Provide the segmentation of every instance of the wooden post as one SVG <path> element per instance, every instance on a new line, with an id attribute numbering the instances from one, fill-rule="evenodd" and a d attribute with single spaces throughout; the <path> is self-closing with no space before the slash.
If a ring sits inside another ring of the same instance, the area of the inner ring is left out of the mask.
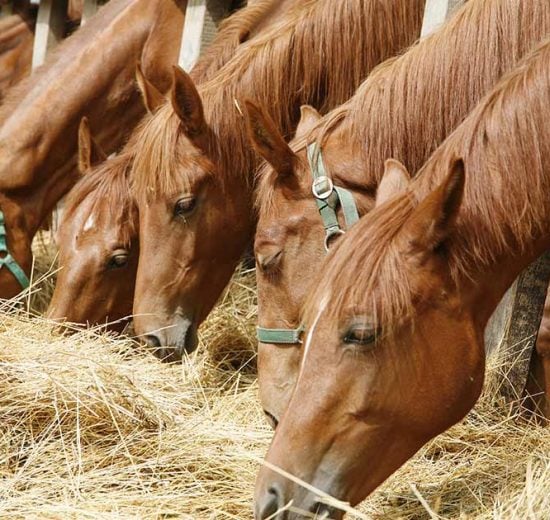
<path id="1" fill-rule="evenodd" d="M 214 39 L 219 22 L 229 13 L 232 2 L 229 0 L 188 0 L 182 36 L 179 61 L 180 67 L 189 72 L 196 63 L 203 49 Z"/>
<path id="2" fill-rule="evenodd" d="M 525 390 L 531 359 L 542 317 L 550 276 L 550 252 L 546 252 L 523 272 L 514 283 L 499 306 L 500 312 L 495 312 L 497 321 L 500 313 L 505 319 L 500 321 L 505 326 L 499 330 L 486 329 L 486 333 L 493 333 L 492 340 L 500 339 L 500 347 L 502 351 L 502 364 L 503 376 L 500 391 L 508 402 L 521 400 Z"/>
<path id="3" fill-rule="evenodd" d="M 44 63 L 48 51 L 54 47 L 58 42 L 62 40 L 65 34 L 65 25 L 68 0 L 41 0 L 40 2 L 36 24 L 32 64 L 32 68 L 35 69 Z"/>
<path id="4" fill-rule="evenodd" d="M 439 28 L 449 17 L 455 10 L 463 4 L 465 0 L 426 0 L 423 22 L 421 33 L 422 38 L 430 34 Z"/>
<path id="5" fill-rule="evenodd" d="M 80 25 L 83 26 L 88 20 L 91 17 L 96 13 L 99 7 L 99 0 L 84 0 L 81 21 Z"/>
<path id="6" fill-rule="evenodd" d="M 67 17 L 68 0 L 32 0 L 32 3 L 39 4 L 38 12 L 35 30 L 35 36 L 33 49 L 32 66 L 33 70 L 40 66 L 45 62 L 48 52 L 52 50 L 65 36 L 66 21 Z M 52 229 L 57 231 L 60 218 L 60 213 L 62 206 L 62 202 L 59 202 L 52 214 Z"/>

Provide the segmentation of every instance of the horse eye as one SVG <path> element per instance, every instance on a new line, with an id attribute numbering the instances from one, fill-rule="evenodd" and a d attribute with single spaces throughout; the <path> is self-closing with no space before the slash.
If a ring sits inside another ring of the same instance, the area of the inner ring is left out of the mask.
<path id="1" fill-rule="evenodd" d="M 128 252 L 116 251 L 110 258 L 108 261 L 107 266 L 108 269 L 116 269 L 121 268 L 127 265 L 129 257 Z"/>
<path id="2" fill-rule="evenodd" d="M 191 197 L 186 197 L 178 200 L 175 204 L 174 209 L 174 215 L 178 217 L 183 217 L 188 215 L 193 212 L 196 206 L 196 198 L 189 196 Z"/>
<path id="3" fill-rule="evenodd" d="M 349 329 L 344 337 L 344 343 L 349 344 L 365 345 L 369 345 L 375 342 L 377 337 L 380 335 L 380 331 L 376 329 L 367 326 L 361 325 L 355 325 Z"/>

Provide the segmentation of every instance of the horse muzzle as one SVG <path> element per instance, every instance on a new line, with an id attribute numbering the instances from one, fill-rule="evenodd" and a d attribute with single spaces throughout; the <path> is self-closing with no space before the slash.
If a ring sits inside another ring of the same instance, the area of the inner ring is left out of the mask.
<path id="1" fill-rule="evenodd" d="M 196 350 L 198 343 L 198 338 L 197 327 L 193 320 L 184 318 L 179 320 L 174 324 L 148 332 L 140 334 L 139 337 L 144 344 L 149 347 L 158 358 L 167 362 L 172 362 L 181 361 L 185 354 L 189 354 Z"/>
<path id="2" fill-rule="evenodd" d="M 255 520 L 262 520 L 270 519 L 277 520 L 294 520 L 311 517 L 326 520 L 340 520 L 345 514 L 340 510 L 324 503 L 316 495 L 294 483 L 284 480 L 279 476 L 270 472 L 274 477 L 268 480 L 256 490 L 255 507 Z"/>

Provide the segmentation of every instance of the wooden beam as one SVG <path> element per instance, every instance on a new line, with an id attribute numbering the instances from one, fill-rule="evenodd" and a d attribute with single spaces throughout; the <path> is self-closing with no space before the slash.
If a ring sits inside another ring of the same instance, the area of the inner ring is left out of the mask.
<path id="1" fill-rule="evenodd" d="M 429 35 L 440 27 L 449 17 L 455 10 L 463 4 L 465 0 L 426 0 L 424 15 L 421 33 L 422 38 Z"/>
<path id="2" fill-rule="evenodd" d="M 65 27 L 67 8 L 67 0 L 41 0 L 40 2 L 36 24 L 33 52 L 32 67 L 34 69 L 42 65 L 45 61 L 48 51 L 57 45 L 63 38 L 65 34 Z"/>
<path id="3" fill-rule="evenodd" d="M 88 20 L 91 17 L 96 13 L 99 7 L 99 0 L 84 0 L 83 7 L 82 16 L 80 25 L 83 26 Z"/>
<path id="4" fill-rule="evenodd" d="M 500 332 L 502 350 L 500 354 L 503 374 L 500 391 L 508 402 L 520 401 L 524 395 L 530 365 L 543 313 L 548 286 L 550 279 L 550 252 L 546 252 L 525 270 L 521 274 L 508 292 L 504 301 L 504 306 L 500 312 L 508 318 L 505 327 Z"/>
<path id="5" fill-rule="evenodd" d="M 201 53 L 215 37 L 217 30 L 217 26 L 222 19 L 230 12 L 232 0 L 188 0 L 182 36 L 179 59 L 179 65 L 185 70 L 189 72 L 197 62 Z"/>
<path id="6" fill-rule="evenodd" d="M 200 55 L 202 38 L 206 16 L 206 0 L 188 0 L 188 4 L 186 10 L 180 51 L 179 64 L 185 71 L 189 72 L 196 63 Z"/>

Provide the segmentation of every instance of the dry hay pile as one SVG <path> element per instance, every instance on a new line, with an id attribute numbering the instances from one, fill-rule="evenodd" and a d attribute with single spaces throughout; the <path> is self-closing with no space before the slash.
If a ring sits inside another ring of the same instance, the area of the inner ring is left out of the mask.
<path id="1" fill-rule="evenodd" d="M 253 273 L 239 273 L 222 302 L 202 329 L 201 349 L 181 365 L 164 365 L 129 340 L 116 339 L 96 330 L 83 331 L 69 337 L 60 335 L 50 323 L 21 311 L 17 314 L 0 312 L 0 517 L 91 518 L 250 518 L 254 478 L 272 434 L 258 405 L 254 366 L 255 299 Z M 550 518 L 550 432 L 513 417 L 495 394 L 493 381 L 499 369 L 491 367 L 484 397 L 465 421 L 432 442 L 359 508 L 357 518 L 454 518 L 469 519 Z"/>

